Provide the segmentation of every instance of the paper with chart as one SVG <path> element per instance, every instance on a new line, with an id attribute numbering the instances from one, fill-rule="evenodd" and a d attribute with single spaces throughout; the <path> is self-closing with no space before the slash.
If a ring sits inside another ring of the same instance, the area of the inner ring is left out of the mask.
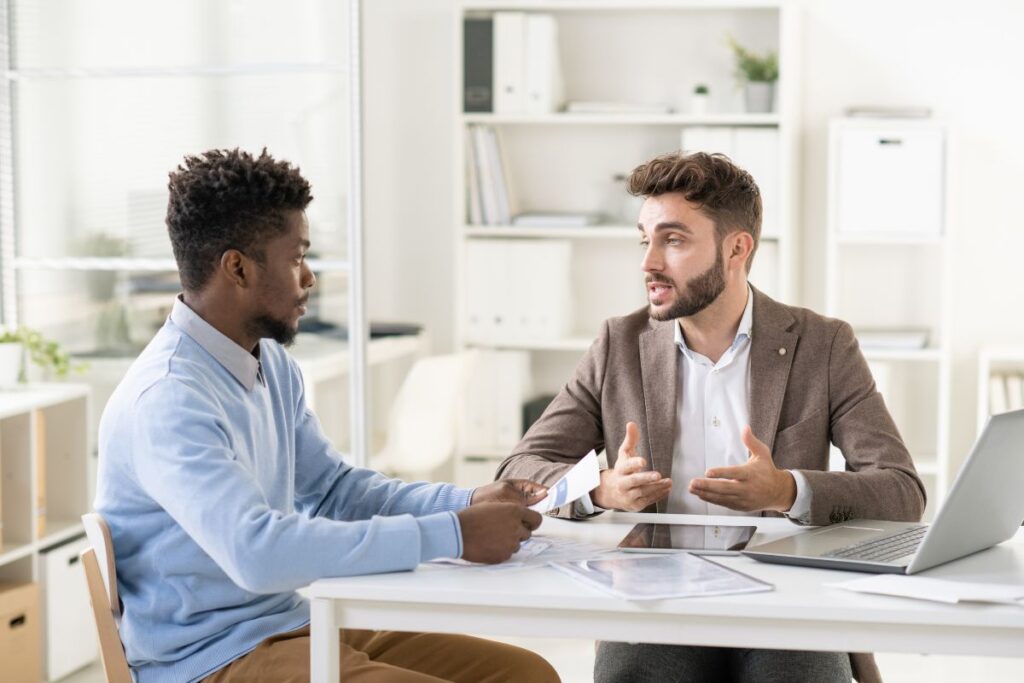
<path id="1" fill-rule="evenodd" d="M 590 492 L 600 484 L 600 470 L 595 450 L 592 450 L 585 456 L 549 489 L 547 496 L 529 508 L 542 514 L 561 506 L 575 501 Z"/>
<path id="2" fill-rule="evenodd" d="M 1019 585 L 964 582 L 926 577 L 882 574 L 827 585 L 857 592 L 921 599 L 952 604 L 963 602 L 977 602 L 1018 605 L 1024 607 L 1024 586 Z"/>
<path id="3" fill-rule="evenodd" d="M 582 582 L 618 597 L 629 600 L 668 599 L 772 591 L 772 585 L 702 557 L 688 553 L 639 557 L 614 557 L 551 564 L 551 566 Z"/>
<path id="4" fill-rule="evenodd" d="M 610 548 L 592 543 L 564 537 L 535 535 L 521 544 L 520 549 L 507 560 L 497 564 L 490 565 L 457 559 L 444 559 L 434 560 L 432 564 L 442 564 L 476 568 L 491 571 L 544 566 L 554 563 L 590 559 L 617 552 L 615 548 Z"/>

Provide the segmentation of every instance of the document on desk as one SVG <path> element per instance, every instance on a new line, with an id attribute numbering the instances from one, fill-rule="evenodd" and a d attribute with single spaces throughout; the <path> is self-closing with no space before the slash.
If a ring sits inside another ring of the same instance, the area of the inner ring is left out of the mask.
<path id="1" fill-rule="evenodd" d="M 1018 585 L 964 582 L 925 577 L 881 574 L 827 585 L 856 592 L 895 596 L 927 600 L 952 604 L 963 602 L 978 602 L 1014 605 L 1024 607 L 1024 586 Z"/>
<path id="2" fill-rule="evenodd" d="M 611 553 L 617 553 L 616 549 L 568 538 L 535 535 L 521 544 L 520 549 L 507 560 L 497 564 L 486 564 L 466 561 L 461 559 L 435 559 L 432 564 L 445 564 L 463 567 L 473 567 L 490 571 L 545 566 L 552 563 L 590 559 Z"/>
<path id="3" fill-rule="evenodd" d="M 700 556 L 687 553 L 666 555 L 583 560 L 572 562 L 556 563 L 551 566 L 582 582 L 624 599 L 631 600 L 668 599 L 770 591 L 775 588 L 771 585 Z"/>
<path id="4" fill-rule="evenodd" d="M 593 449 L 585 456 L 549 489 L 548 496 L 529 508 L 542 514 L 561 506 L 575 501 L 590 492 L 600 484 L 600 471 L 596 453 Z"/>

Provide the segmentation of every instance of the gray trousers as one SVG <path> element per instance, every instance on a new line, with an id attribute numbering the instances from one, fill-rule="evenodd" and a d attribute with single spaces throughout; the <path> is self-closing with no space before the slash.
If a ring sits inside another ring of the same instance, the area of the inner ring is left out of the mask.
<path id="1" fill-rule="evenodd" d="M 594 683 L 711 683 L 715 682 L 756 683 L 849 683 L 853 677 L 848 653 L 841 653 L 678 646 L 640 643 L 600 642 L 597 648 L 594 673 Z"/>

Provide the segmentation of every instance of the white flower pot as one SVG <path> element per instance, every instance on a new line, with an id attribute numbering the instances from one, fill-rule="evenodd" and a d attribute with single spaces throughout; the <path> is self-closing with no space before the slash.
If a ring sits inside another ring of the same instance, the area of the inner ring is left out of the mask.
<path id="1" fill-rule="evenodd" d="M 7 343 L 0 343 L 0 387 L 8 387 L 17 385 L 19 379 L 23 357 L 23 345 L 19 342 L 9 342 Z"/>
<path id="2" fill-rule="evenodd" d="M 744 88 L 745 107 L 747 113 L 769 113 L 773 111 L 774 97 L 774 82 L 747 82 Z"/>
<path id="3" fill-rule="evenodd" d="M 708 107 L 709 95 L 695 93 L 691 95 L 689 109 L 690 113 L 694 115 L 703 115 L 708 113 Z"/>

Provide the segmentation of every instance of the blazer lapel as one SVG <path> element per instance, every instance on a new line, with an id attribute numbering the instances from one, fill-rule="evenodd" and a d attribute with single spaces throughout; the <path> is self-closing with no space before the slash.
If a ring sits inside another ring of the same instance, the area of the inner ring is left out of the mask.
<path id="1" fill-rule="evenodd" d="M 659 471 L 663 476 L 671 477 L 674 429 L 677 400 L 677 362 L 678 352 L 674 342 L 673 321 L 651 321 L 649 329 L 640 335 L 640 363 L 646 419 L 646 433 L 642 435 L 649 445 L 648 461 L 652 469 Z"/>
<path id="2" fill-rule="evenodd" d="M 799 335 L 788 331 L 796 321 L 786 309 L 754 288 L 754 300 L 750 363 L 750 423 L 754 435 L 772 449 L 787 385 L 790 370 Z"/>

